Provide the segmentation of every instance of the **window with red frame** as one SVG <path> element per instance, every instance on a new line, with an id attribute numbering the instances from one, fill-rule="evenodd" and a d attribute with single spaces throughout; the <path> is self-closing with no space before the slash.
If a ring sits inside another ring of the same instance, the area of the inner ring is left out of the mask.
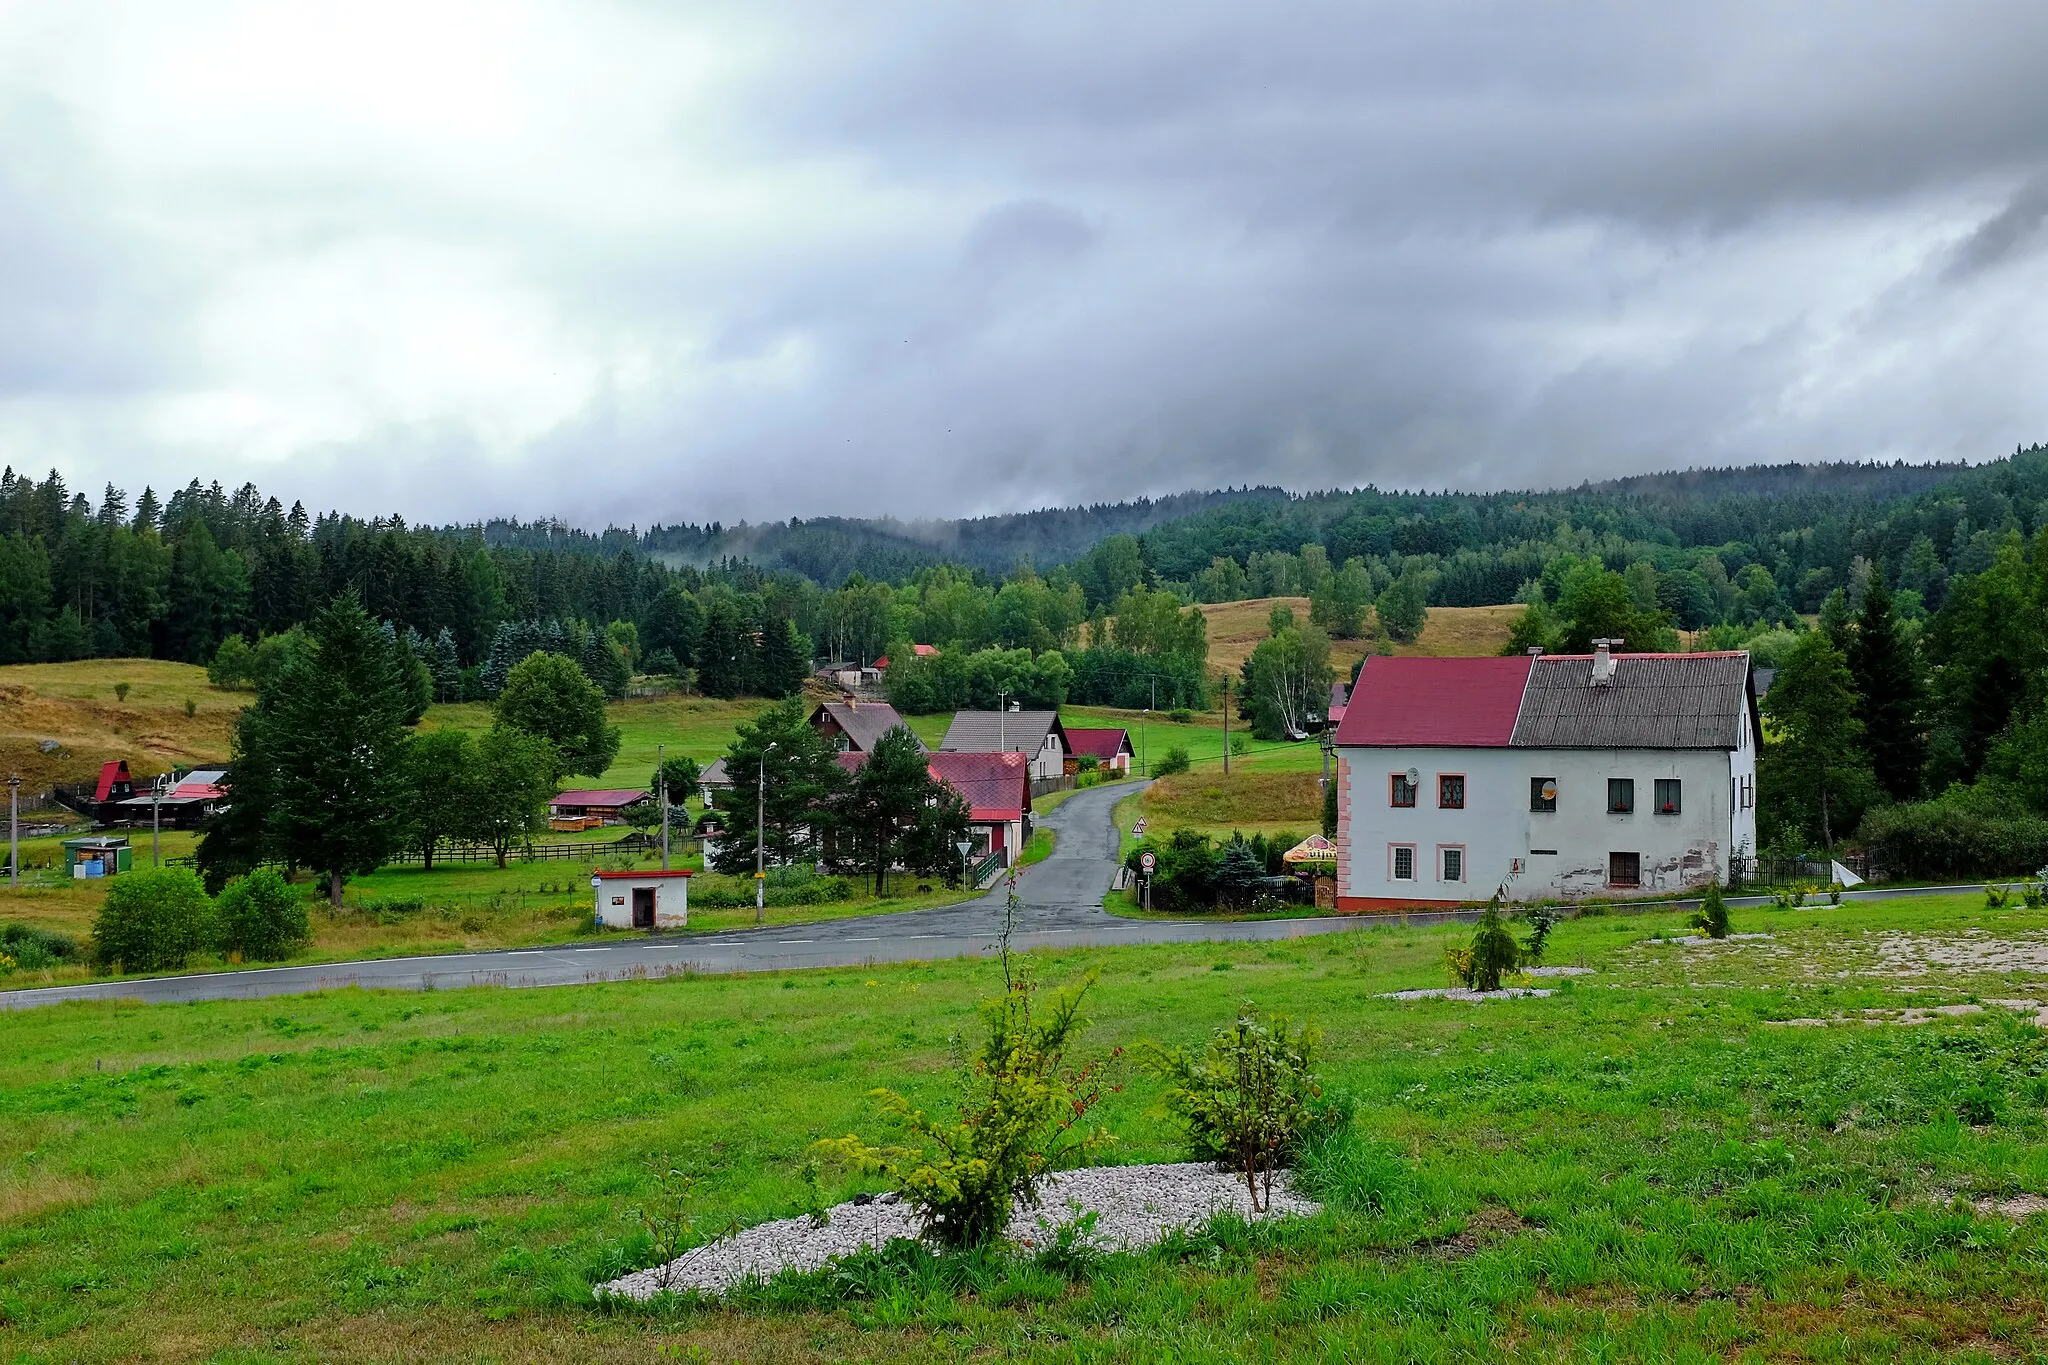
<path id="1" fill-rule="evenodd" d="M 1390 805 L 1399 808 L 1413 808 L 1416 804 L 1416 785 L 1408 781 L 1405 774 L 1398 773 L 1390 775 Z"/>
<path id="2" fill-rule="evenodd" d="M 1466 780 L 1463 774 L 1439 774 L 1439 807 L 1445 809 L 1463 809 L 1465 805 L 1466 791 Z"/>

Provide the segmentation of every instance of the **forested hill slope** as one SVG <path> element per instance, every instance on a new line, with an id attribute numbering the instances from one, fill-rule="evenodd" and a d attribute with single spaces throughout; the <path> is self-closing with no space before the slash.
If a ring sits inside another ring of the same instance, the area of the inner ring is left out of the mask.
<path id="1" fill-rule="evenodd" d="M 1795 526 L 1920 493 L 1954 480 L 1973 468 L 1959 463 L 1913 465 L 1901 462 L 1759 466 L 1687 470 L 1633 476 L 1561 490 L 1518 490 L 1486 494 L 1385 492 L 1374 488 L 1293 495 L 1274 487 L 1247 487 L 960 520 L 907 522 L 887 518 L 823 517 L 748 525 L 692 524 L 588 533 L 556 522 L 488 521 L 480 527 L 487 545 L 610 555 L 626 550 L 701 567 L 736 558 L 769 572 L 787 570 L 831 586 L 857 572 L 870 579 L 895 581 L 936 563 L 960 564 L 1000 577 L 1027 561 L 1041 570 L 1072 562 L 1111 536 L 1144 536 L 1157 573 L 1171 580 L 1191 579 L 1220 554 L 1243 562 L 1253 551 L 1298 550 L 1308 540 L 1324 541 L 1339 563 L 1352 554 L 1445 553 L 1527 538 L 1522 517 L 1498 518 L 1495 512 L 1541 508 L 1544 520 L 1647 540 L 1666 528 L 1684 545 L 1714 544 Z M 1356 515 L 1426 523 L 1398 544 L 1392 532 L 1348 521 Z"/>
<path id="2" fill-rule="evenodd" d="M 480 527 L 487 545 L 616 555 L 625 550 L 703 567 L 730 559 L 743 559 L 767 571 L 789 570 L 821 583 L 837 585 L 856 572 L 875 580 L 898 580 L 934 563 L 958 564 L 1000 576 L 1026 561 L 1045 567 L 1073 560 L 1110 535 L 1140 535 L 1162 524 L 1239 502 L 1283 503 L 1290 495 L 1277 487 L 1245 487 L 1115 503 L 1053 508 L 970 519 L 914 521 L 829 516 L 758 524 L 657 525 L 641 533 L 609 528 L 600 534 L 578 530 L 553 522 L 487 521 Z"/>

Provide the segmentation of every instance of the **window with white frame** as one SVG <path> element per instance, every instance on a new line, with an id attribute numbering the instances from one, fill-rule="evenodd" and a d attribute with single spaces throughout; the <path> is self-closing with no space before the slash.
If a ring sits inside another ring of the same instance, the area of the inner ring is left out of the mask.
<path id="1" fill-rule="evenodd" d="M 1410 881 L 1416 880 L 1415 862 L 1416 848 L 1411 845 L 1391 845 L 1390 852 L 1391 880 Z"/>
<path id="2" fill-rule="evenodd" d="M 1440 880 L 1447 882 L 1463 882 L 1465 878 L 1465 850 L 1463 846 L 1439 846 L 1438 853 Z"/>

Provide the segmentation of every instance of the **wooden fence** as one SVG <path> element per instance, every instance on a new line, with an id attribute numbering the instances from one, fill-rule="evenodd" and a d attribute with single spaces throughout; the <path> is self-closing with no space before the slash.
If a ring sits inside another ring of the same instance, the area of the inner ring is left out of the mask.
<path id="1" fill-rule="evenodd" d="M 516 846 L 507 853 L 508 861 L 530 862 L 547 861 L 593 861 L 612 854 L 639 855 L 660 849 L 660 836 L 633 833 L 616 840 L 535 843 Z M 487 844 L 451 844 L 437 847 L 433 856 L 436 863 L 458 863 L 497 862 L 497 852 Z M 700 851 L 698 839 L 672 834 L 670 841 L 671 856 L 686 856 Z M 413 849 L 395 855 L 387 862 L 398 865 L 415 864 L 422 862 L 420 850 Z"/>

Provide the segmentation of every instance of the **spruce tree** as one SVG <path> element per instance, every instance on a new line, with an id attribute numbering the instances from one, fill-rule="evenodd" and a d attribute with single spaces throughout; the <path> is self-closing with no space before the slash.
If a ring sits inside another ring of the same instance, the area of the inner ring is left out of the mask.
<path id="1" fill-rule="evenodd" d="M 430 670 L 433 676 L 437 699 L 444 702 L 460 701 L 462 683 L 461 668 L 456 641 L 452 629 L 443 625 L 432 643 Z"/>
<path id="2" fill-rule="evenodd" d="M 404 668 L 407 662 L 352 595 L 334 600 L 311 624 L 312 650 L 290 659 L 250 709 L 257 721 L 243 729 L 233 763 L 235 806 L 260 793 L 263 853 L 289 864 L 313 869 L 326 879 L 331 904 L 339 908 L 344 878 L 374 871 L 397 845 L 402 831 L 405 718 L 414 700 Z"/>
<path id="3" fill-rule="evenodd" d="M 769 696 L 779 698 L 792 696 L 801 691 L 808 669 L 793 623 L 786 617 L 770 618 L 763 632 L 758 665 L 761 692 Z"/>
<path id="4" fill-rule="evenodd" d="M 721 601 L 714 604 L 708 613 L 699 654 L 698 673 L 700 690 L 708 697 L 729 699 L 740 695 L 749 669 L 744 655 L 753 649 L 751 642 L 743 632 L 737 612 L 730 603 Z"/>
<path id="5" fill-rule="evenodd" d="M 1710 881 L 1703 896 L 1701 908 L 1692 922 L 1707 938 L 1724 939 L 1729 935 L 1730 922 L 1723 892 L 1718 881 Z"/>
<path id="6" fill-rule="evenodd" d="M 1909 801 L 1919 795 L 1926 750 L 1921 715 L 1923 693 L 1916 650 L 1902 635 L 1883 578 L 1873 575 L 1848 652 L 1849 668 L 1858 697 L 1857 717 L 1863 724 L 1864 745 L 1879 783 L 1894 800 Z"/>

